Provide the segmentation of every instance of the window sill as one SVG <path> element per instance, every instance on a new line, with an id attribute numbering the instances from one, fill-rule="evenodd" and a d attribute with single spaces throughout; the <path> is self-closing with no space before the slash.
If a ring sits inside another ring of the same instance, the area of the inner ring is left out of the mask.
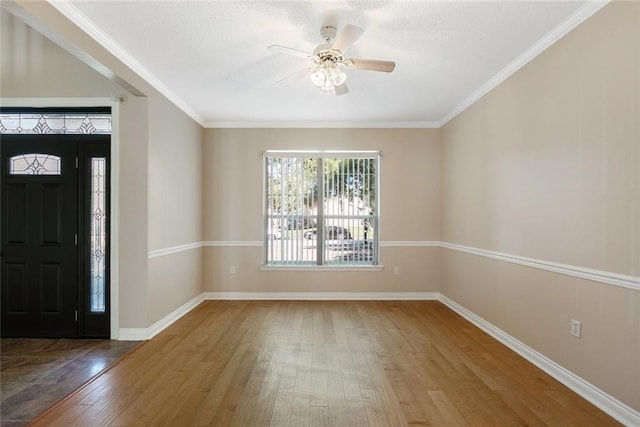
<path id="1" fill-rule="evenodd" d="M 298 266 L 290 265 L 260 265 L 260 271 L 380 271 L 384 270 L 384 265 L 334 265 L 302 265 Z"/>

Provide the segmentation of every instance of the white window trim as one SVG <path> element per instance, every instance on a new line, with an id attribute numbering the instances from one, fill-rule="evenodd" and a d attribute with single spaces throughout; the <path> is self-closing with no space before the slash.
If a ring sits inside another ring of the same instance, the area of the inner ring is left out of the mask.
<path id="1" fill-rule="evenodd" d="M 263 160 L 263 181 L 262 185 L 263 195 L 263 222 L 262 241 L 263 253 L 262 258 L 263 262 L 260 267 L 260 271 L 280 271 L 284 270 L 303 271 L 382 271 L 384 267 L 380 259 L 380 242 L 379 238 L 380 230 L 380 175 L 382 155 L 382 151 L 378 150 L 266 150 L 260 152 L 260 156 Z M 375 177 L 376 191 L 376 228 L 374 244 L 374 264 L 329 264 L 325 259 L 323 264 L 268 264 L 268 240 L 267 183 L 269 178 L 267 172 L 266 157 L 303 158 L 377 158 L 377 165 Z"/>

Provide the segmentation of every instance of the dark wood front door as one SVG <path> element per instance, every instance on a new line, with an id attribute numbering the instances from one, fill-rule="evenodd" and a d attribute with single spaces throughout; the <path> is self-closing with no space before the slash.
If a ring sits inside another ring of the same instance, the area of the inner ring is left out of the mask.
<path id="1" fill-rule="evenodd" d="M 83 225 L 90 214 L 85 208 L 85 182 L 82 170 L 83 150 L 77 136 L 59 135 L 3 135 L 0 142 L 2 188 L 1 211 L 1 331 L 3 337 L 76 337 L 85 335 L 82 329 L 85 312 L 85 299 L 84 284 L 90 277 L 85 273 L 89 252 L 84 249 L 84 242 L 88 241 Z M 108 337 L 108 311 L 103 307 L 100 313 L 106 327 L 90 335 Z"/>

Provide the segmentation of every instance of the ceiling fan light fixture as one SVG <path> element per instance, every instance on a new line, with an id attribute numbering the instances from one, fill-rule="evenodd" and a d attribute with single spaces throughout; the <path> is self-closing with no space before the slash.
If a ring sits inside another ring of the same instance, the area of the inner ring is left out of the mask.
<path id="1" fill-rule="evenodd" d="M 346 74 L 337 68 L 336 68 L 329 70 L 329 74 L 331 77 L 332 82 L 334 86 L 339 86 L 345 83 L 347 76 Z"/>
<path id="2" fill-rule="evenodd" d="M 310 76 L 312 83 L 318 87 L 322 87 L 327 79 L 327 77 L 325 73 L 325 70 L 321 68 L 322 69 L 319 69 L 315 72 L 310 75 Z"/>
<path id="3" fill-rule="evenodd" d="M 318 70 L 311 74 L 310 78 L 314 85 L 315 85 L 324 91 L 333 91 L 337 85 L 339 86 L 345 83 L 347 77 L 346 74 L 337 68 L 323 67 L 318 69 Z"/>

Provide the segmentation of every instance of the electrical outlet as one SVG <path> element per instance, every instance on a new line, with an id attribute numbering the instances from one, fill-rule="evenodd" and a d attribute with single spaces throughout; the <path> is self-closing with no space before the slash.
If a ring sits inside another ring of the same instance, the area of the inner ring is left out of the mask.
<path id="1" fill-rule="evenodd" d="M 577 338 L 581 338 L 581 322 L 577 320 L 573 319 L 571 321 L 571 334 Z"/>
<path id="2" fill-rule="evenodd" d="M 400 271 L 399 266 L 394 266 L 394 270 L 393 271 L 394 275 L 399 275 L 400 273 Z"/>
<path id="3" fill-rule="evenodd" d="M 237 271 L 236 266 L 230 266 L 230 274 L 236 274 Z"/>

